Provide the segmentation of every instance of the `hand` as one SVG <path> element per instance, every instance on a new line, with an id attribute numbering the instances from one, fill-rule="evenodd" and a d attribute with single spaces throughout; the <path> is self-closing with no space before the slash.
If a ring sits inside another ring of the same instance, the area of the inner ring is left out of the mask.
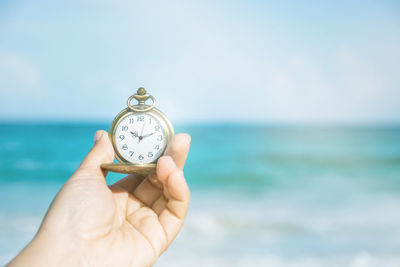
<path id="1" fill-rule="evenodd" d="M 156 174 L 145 177 L 130 175 L 110 186 L 106 185 L 105 178 L 107 173 L 100 168 L 100 164 L 114 161 L 114 152 L 106 132 L 99 130 L 96 134 L 97 141 L 80 166 L 61 189 L 53 201 L 34 239 L 10 262 L 8 266 L 151 266 L 168 247 L 181 229 L 188 209 L 190 193 L 184 177 L 182 169 L 185 163 L 190 144 L 190 136 L 183 134 L 176 135 L 170 143 L 166 151 L 166 155 L 158 160 Z"/>

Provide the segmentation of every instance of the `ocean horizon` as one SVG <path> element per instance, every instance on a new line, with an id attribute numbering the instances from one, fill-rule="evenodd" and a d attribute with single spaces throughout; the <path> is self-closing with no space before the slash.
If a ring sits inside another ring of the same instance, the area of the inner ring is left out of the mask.
<path id="1" fill-rule="evenodd" d="M 155 266 L 388 266 L 400 266 L 400 146 L 400 124 L 362 125 L 332 125 L 248 124 L 230 123 L 184 124 L 175 124 L 175 133 L 186 132 L 192 136 L 192 145 L 184 172 L 191 191 L 192 198 L 187 220 L 177 239 L 158 261 Z M 69 178 L 93 144 L 93 136 L 96 130 L 109 128 L 109 123 L 65 122 L 45 121 L 20 123 L 0 122 L 0 265 L 4 265 L 22 249 L 34 235 L 52 199 L 65 181 Z M 110 184 L 121 179 L 124 175 L 110 173 L 106 181 Z"/>

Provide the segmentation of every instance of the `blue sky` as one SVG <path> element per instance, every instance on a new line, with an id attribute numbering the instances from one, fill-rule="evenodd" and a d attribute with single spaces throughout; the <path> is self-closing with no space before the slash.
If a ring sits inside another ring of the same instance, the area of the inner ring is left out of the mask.
<path id="1" fill-rule="evenodd" d="M 400 5 L 394 1 L 215 1 L 96 1 L 92 0 L 80 1 L 6 1 L 0 2 L 0 120 L 111 120 L 125 105 L 126 100 L 140 85 L 145 87 L 158 99 L 158 105 L 174 122 L 209 121 L 316 123 L 400 123 Z"/>

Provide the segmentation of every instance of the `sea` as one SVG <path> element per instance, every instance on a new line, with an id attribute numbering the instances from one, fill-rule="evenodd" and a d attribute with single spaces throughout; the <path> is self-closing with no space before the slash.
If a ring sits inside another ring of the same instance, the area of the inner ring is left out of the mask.
<path id="1" fill-rule="evenodd" d="M 283 266 L 310 267 L 316 266 L 383 267 L 400 266 L 400 126 L 340 126 L 244 124 L 189 124 L 175 125 L 175 131 L 189 133 L 192 137 L 192 145 L 184 172 L 191 191 L 191 203 L 186 222 L 181 232 L 171 246 L 160 258 L 155 266 L 258 266 L 279 267 Z M 99 129 L 109 129 L 108 123 L 70 123 L 0 123 L 0 265 L 4 265 L 18 253 L 34 236 L 51 201 L 63 184 L 75 170 L 92 145 L 94 132 Z M 111 184 L 124 176 L 112 173 L 106 179 Z"/>

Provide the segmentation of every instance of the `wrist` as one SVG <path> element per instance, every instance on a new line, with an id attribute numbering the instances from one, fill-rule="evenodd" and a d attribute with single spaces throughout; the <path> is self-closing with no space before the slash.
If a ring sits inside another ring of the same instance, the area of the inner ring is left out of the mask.
<path id="1" fill-rule="evenodd" d="M 74 249 L 74 242 L 64 235 L 58 235 L 45 233 L 44 231 L 39 230 L 39 231 L 30 243 L 8 264 L 9 267 L 28 266 L 36 267 L 37 266 L 77 266 L 79 256 L 76 250 L 76 245 Z"/>

